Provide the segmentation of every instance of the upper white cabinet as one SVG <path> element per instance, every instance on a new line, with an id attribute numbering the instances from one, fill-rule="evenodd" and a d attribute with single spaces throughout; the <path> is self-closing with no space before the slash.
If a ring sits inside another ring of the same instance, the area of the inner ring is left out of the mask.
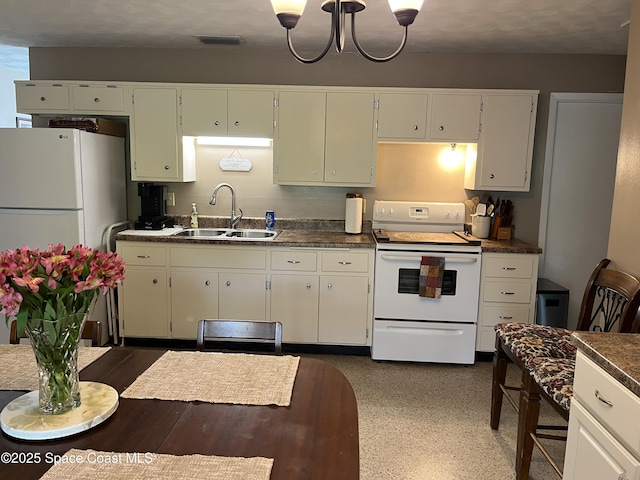
<path id="1" fill-rule="evenodd" d="M 131 131 L 131 176 L 133 181 L 185 182 L 195 180 L 195 155 L 187 144 L 183 147 L 178 131 L 178 93 L 176 88 L 134 88 L 132 97 L 133 107 L 130 125 Z"/>
<path id="2" fill-rule="evenodd" d="M 537 103 L 537 94 L 484 94 L 483 99 L 483 108 L 481 120 L 481 131 L 478 143 L 476 160 L 467 158 L 464 188 L 473 190 L 528 191 L 530 184 L 532 157 Z"/>
<path id="3" fill-rule="evenodd" d="M 205 88 L 181 89 L 181 127 L 183 135 L 239 136 L 248 137 L 272 137 L 274 128 L 273 121 L 274 95 L 272 90 L 233 90 Z"/>
<path id="4" fill-rule="evenodd" d="M 428 94 L 410 93 L 381 93 L 379 97 L 378 132 L 378 138 L 417 140 L 426 139 L 426 133 L 428 98 Z"/>
<path id="5" fill-rule="evenodd" d="M 452 141 L 456 142 L 469 141 L 476 141 L 479 137 L 482 96 L 479 94 L 432 94 L 429 124 L 429 138 L 433 141 Z"/>
<path id="6" fill-rule="evenodd" d="M 379 140 L 402 141 L 465 142 L 476 142 L 479 135 L 482 98 L 481 94 L 459 93 L 382 92 L 379 96 L 378 105 L 378 128 L 377 135 Z"/>
<path id="7" fill-rule="evenodd" d="M 377 150 L 374 133 L 374 105 L 375 95 L 371 92 L 346 91 L 346 92 L 297 90 L 279 92 L 277 131 L 274 149 L 274 183 L 296 185 L 371 186 L 375 185 L 375 157 Z"/>
<path id="8" fill-rule="evenodd" d="M 16 84 L 16 101 L 17 111 L 24 113 L 47 113 L 70 114 L 76 113 L 91 114 L 108 114 L 113 115 L 125 113 L 125 90 L 122 86 L 104 84 L 100 85 L 86 84 L 77 84 L 73 85 L 58 83 L 22 82 Z"/>

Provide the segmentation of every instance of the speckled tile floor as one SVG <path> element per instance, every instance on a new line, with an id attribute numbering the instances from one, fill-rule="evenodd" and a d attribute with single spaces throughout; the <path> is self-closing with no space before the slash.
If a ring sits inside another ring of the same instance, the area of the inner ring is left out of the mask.
<path id="1" fill-rule="evenodd" d="M 515 480 L 514 471 L 517 415 L 505 401 L 499 431 L 494 431 L 489 427 L 490 393 L 492 370 L 491 362 L 477 362 L 472 366 L 400 363 L 394 362 L 374 362 L 369 357 L 332 355 L 310 355 L 330 362 L 339 368 L 351 382 L 357 397 L 359 412 L 361 462 L 361 480 Z M 552 480 L 558 478 L 538 449 L 534 448 L 530 480 Z M 561 418 L 544 403 L 541 414 L 541 424 L 563 424 Z M 547 441 L 554 459 L 562 461 L 565 442 Z M 517 386 L 519 378 L 516 369 L 510 367 L 510 383 Z"/>

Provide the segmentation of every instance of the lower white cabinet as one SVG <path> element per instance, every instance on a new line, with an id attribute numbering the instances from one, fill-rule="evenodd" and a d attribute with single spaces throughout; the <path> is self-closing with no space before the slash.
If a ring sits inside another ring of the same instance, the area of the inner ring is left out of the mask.
<path id="1" fill-rule="evenodd" d="M 574 396 L 571 403 L 569 427 L 563 474 L 563 480 L 599 479 L 608 480 L 640 480 L 640 430 L 637 419 L 640 418 L 640 400 L 601 368 L 579 351 L 577 355 L 574 385 Z"/>
<path id="2" fill-rule="evenodd" d="M 533 323 L 535 319 L 535 301 L 537 285 L 538 254 L 482 253 L 482 262 L 478 325 L 476 341 L 476 351 L 493 352 L 495 348 L 495 324 L 503 322 L 512 322 Z"/>
<path id="3" fill-rule="evenodd" d="M 120 329 L 122 337 L 195 339 L 199 319 L 240 319 L 264 321 L 280 321 L 283 325 L 283 342 L 290 343 L 349 345 L 369 345 L 372 316 L 373 249 L 311 249 L 303 248 L 172 244 L 168 243 L 119 241 L 116 247 L 127 263 L 126 279 L 119 288 Z"/>

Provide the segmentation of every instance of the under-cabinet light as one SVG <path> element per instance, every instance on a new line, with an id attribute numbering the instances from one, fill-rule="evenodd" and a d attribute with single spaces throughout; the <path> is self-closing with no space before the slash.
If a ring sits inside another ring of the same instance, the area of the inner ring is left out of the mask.
<path id="1" fill-rule="evenodd" d="M 198 145 L 221 146 L 232 146 L 255 147 L 267 147 L 271 145 L 271 139 L 269 138 L 232 137 L 221 137 L 199 136 L 196 139 Z"/>

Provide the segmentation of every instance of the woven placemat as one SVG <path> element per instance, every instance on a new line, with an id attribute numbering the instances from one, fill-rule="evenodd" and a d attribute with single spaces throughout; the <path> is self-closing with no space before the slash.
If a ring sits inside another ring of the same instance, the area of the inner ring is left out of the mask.
<path id="1" fill-rule="evenodd" d="M 161 479 L 184 480 L 269 480 L 274 459 L 259 457 L 248 458 L 195 455 L 174 456 L 166 454 L 144 453 L 121 453 L 71 449 L 40 478 L 46 480 L 59 480 L 97 478 L 101 480 L 146 480 Z"/>
<path id="2" fill-rule="evenodd" d="M 0 344 L 0 390 L 19 390 L 32 391 L 39 389 L 38 380 L 38 372 L 34 353 L 31 345 L 25 344 Z M 105 354 L 112 347 L 79 347 L 78 356 L 78 370 L 82 369 Z"/>
<path id="3" fill-rule="evenodd" d="M 120 396 L 124 398 L 154 399 L 254 405 L 271 405 L 286 406 L 290 405 L 292 390 L 299 363 L 300 357 L 264 355 L 217 353 L 209 352 L 184 352 L 168 351 L 141 375 Z"/>

